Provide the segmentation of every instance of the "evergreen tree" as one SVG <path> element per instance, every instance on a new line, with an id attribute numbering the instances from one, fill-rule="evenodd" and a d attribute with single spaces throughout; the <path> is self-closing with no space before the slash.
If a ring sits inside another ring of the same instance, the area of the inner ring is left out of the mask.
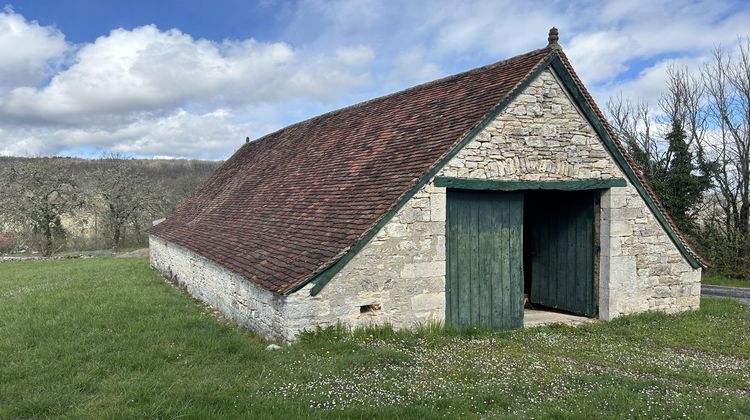
<path id="1" fill-rule="evenodd" d="M 668 149 L 662 162 L 652 166 L 656 168 L 656 173 L 648 174 L 652 187 L 679 228 L 687 234 L 693 233 L 696 227 L 696 221 L 693 212 L 696 205 L 702 202 L 702 194 L 711 187 L 710 175 L 711 165 L 706 162 L 700 149 L 693 153 L 690 149 L 681 121 L 675 118 L 670 131 L 666 137 Z"/>

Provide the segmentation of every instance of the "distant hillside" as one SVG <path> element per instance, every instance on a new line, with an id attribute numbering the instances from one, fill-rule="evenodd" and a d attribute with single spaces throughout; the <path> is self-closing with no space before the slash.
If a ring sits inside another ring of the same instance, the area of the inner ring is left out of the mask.
<path id="1" fill-rule="evenodd" d="M 0 251 L 36 250 L 45 253 L 69 250 L 109 248 L 114 240 L 119 241 L 118 246 L 136 247 L 146 245 L 146 231 L 151 221 L 165 216 L 194 191 L 222 162 L 218 161 L 125 159 L 121 158 L 87 159 L 64 157 L 34 158 L 0 157 Z"/>

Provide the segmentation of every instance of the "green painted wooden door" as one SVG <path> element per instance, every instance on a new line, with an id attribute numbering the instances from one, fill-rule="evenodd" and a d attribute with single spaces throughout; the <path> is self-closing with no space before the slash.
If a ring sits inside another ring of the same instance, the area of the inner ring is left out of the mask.
<path id="1" fill-rule="evenodd" d="M 446 253 L 447 268 L 446 277 L 446 322 L 460 328 L 480 327 L 486 329 L 498 330 L 520 328 L 523 324 L 522 288 L 523 284 L 523 194 L 518 192 L 506 192 L 447 189 Z"/>
<path id="2" fill-rule="evenodd" d="M 594 316 L 596 312 L 594 293 L 594 214 L 595 192 L 544 192 L 546 193 L 527 196 L 527 228 L 531 230 L 530 234 L 531 260 L 531 291 L 529 299 L 532 303 L 588 316 Z"/>

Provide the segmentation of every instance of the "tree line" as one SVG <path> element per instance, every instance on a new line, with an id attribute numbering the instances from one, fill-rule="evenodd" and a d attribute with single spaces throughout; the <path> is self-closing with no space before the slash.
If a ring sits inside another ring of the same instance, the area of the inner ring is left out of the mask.
<path id="1" fill-rule="evenodd" d="M 147 242 L 146 229 L 151 226 L 151 222 L 168 214 L 217 168 L 220 162 L 188 160 L 145 160 L 129 159 L 116 155 L 110 155 L 100 159 L 92 160 L 72 158 L 0 158 L 0 252 L 30 251 L 48 255 L 65 250 L 80 250 L 110 248 L 116 252 L 124 244 L 132 247 L 145 246 Z"/>
<path id="2" fill-rule="evenodd" d="M 750 279 L 750 39 L 744 39 L 732 50 L 717 47 L 709 61 L 697 69 L 673 65 L 668 68 L 665 88 L 655 109 L 649 104 L 620 96 L 610 99 L 606 107 L 608 119 L 677 225 L 694 246 L 711 265 L 710 269 L 725 276 Z"/>

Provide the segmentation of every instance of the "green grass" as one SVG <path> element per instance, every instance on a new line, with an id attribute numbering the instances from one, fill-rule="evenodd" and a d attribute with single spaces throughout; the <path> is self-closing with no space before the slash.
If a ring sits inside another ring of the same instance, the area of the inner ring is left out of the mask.
<path id="1" fill-rule="evenodd" d="M 704 275 L 702 279 L 703 284 L 715 285 L 737 287 L 750 287 L 750 280 L 736 279 L 718 275 L 712 275 Z"/>
<path id="2" fill-rule="evenodd" d="M 575 327 L 554 326 L 506 333 L 462 335 L 431 323 L 412 332 L 395 331 L 387 327 L 349 331 L 338 327 L 304 335 L 299 342 L 275 352 L 264 351 L 267 342 L 222 320 L 153 273 L 144 258 L 95 258 L 91 259 L 0 263 L 0 418 L 34 417 L 101 418 L 339 418 L 529 417 L 556 418 L 744 418 L 750 414 L 750 308 L 728 300 L 704 300 L 700 311 L 678 315 L 648 314 L 620 318 L 612 322 Z"/>

